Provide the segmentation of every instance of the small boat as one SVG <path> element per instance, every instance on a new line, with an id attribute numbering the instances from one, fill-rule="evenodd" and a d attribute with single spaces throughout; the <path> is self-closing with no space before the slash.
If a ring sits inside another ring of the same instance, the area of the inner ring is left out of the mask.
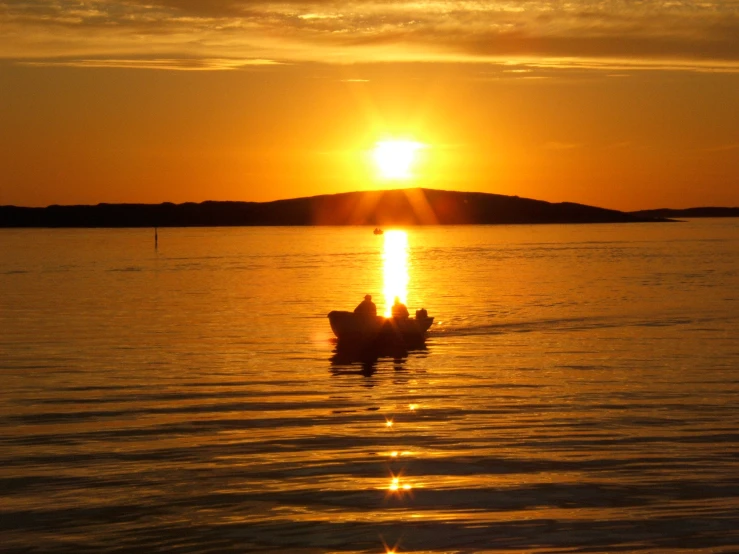
<path id="1" fill-rule="evenodd" d="M 381 235 L 385 232 L 383 230 L 379 228 L 375 228 L 373 232 L 376 235 Z"/>
<path id="2" fill-rule="evenodd" d="M 425 339 L 426 333 L 433 323 L 434 318 L 427 315 L 426 310 L 421 309 L 416 312 L 416 317 L 400 318 L 361 315 L 346 311 L 331 311 L 328 316 L 332 330 L 340 342 L 361 344 L 382 343 L 397 343 L 409 345 L 422 343 Z"/>

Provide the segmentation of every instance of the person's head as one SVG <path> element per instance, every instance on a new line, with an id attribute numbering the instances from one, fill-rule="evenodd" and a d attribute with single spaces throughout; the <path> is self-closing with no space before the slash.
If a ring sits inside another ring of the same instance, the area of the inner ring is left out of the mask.
<path id="1" fill-rule="evenodd" d="M 371 295 L 367 294 L 368 295 L 365 295 L 364 299 L 368 301 L 371 301 L 372 298 Z"/>

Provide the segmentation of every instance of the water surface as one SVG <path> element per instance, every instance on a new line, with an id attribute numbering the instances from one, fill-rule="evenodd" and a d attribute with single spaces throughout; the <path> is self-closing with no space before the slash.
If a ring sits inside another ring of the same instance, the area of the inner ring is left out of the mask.
<path id="1" fill-rule="evenodd" d="M 159 250 L 154 250 L 153 230 L 1 230 L 0 235 L 0 532 L 4 552 L 383 552 L 394 548 L 399 552 L 735 552 L 739 543 L 739 220 L 695 220 L 678 224 L 428 227 L 407 229 L 403 246 L 366 228 L 265 228 L 159 229 Z M 325 314 L 332 309 L 352 309 L 369 292 L 383 311 L 386 296 L 401 294 L 412 311 L 424 306 L 437 320 L 424 349 L 377 358 L 337 352 Z"/>

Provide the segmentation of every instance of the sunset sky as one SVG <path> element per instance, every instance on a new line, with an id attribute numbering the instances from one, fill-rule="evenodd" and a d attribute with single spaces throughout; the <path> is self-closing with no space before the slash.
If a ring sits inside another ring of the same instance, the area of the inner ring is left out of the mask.
<path id="1" fill-rule="evenodd" d="M 413 186 L 487 192 L 624 209 L 718 205 L 739 207 L 739 1 L 479 1 L 463 2 L 195 0 L 104 0 L 87 2 L 0 0 L 0 204 L 35 206 L 82 203 L 235 200 L 260 201 L 337 192 Z M 381 171 L 372 152 L 378 142 L 395 140 L 417 145 L 411 174 L 396 178 Z"/>

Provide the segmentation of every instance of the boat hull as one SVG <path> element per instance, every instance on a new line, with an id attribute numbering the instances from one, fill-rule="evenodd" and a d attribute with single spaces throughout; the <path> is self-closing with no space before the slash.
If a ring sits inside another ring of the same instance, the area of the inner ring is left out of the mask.
<path id="1" fill-rule="evenodd" d="M 426 333 L 433 323 L 434 317 L 417 318 L 387 318 L 380 316 L 364 316 L 345 311 L 331 311 L 328 316 L 332 330 L 339 341 L 355 343 L 398 342 L 409 344 L 421 342 L 425 339 Z"/>

